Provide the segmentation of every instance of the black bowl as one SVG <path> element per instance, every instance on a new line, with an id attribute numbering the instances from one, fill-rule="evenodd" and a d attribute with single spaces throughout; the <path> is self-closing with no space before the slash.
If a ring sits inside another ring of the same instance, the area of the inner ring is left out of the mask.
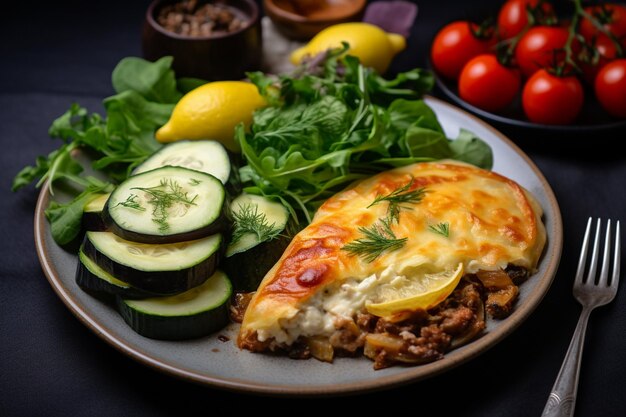
<path id="1" fill-rule="evenodd" d="M 595 98 L 593 92 L 590 88 L 585 88 L 585 101 L 581 113 L 572 124 L 564 125 L 550 125 L 531 122 L 525 115 L 519 98 L 507 108 L 496 114 L 479 108 L 463 100 L 459 95 L 457 82 L 448 80 L 436 73 L 431 65 L 429 65 L 435 77 L 436 85 L 442 94 L 454 103 L 476 115 L 508 134 L 519 141 L 535 141 L 544 139 L 548 137 L 587 138 L 599 139 L 599 135 L 606 135 L 626 132 L 626 120 L 620 120 L 612 117 L 603 109 Z"/>

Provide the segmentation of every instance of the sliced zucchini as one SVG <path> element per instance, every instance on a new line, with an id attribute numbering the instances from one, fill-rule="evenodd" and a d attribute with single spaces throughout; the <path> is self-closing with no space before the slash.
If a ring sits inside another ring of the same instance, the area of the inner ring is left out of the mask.
<path id="1" fill-rule="evenodd" d="M 171 243 L 199 239 L 225 230 L 229 227 L 224 214 L 225 191 L 221 181 L 209 174 L 180 167 L 167 166 L 131 176 L 114 190 L 108 200 L 103 212 L 105 223 L 112 232 L 127 240 L 144 243 Z"/>
<path id="2" fill-rule="evenodd" d="M 118 311 L 129 326 L 138 333 L 149 338 L 169 340 L 179 340 L 197 338 L 210 334 L 226 326 L 229 321 L 229 311 L 232 286 L 225 273 L 217 271 L 201 285 L 180 294 L 167 297 L 158 297 L 141 300 L 131 300 L 118 297 L 117 302 Z"/>
<path id="3" fill-rule="evenodd" d="M 291 239 L 290 234 L 286 231 L 289 220 L 289 213 L 283 205 L 262 196 L 248 194 L 244 193 L 234 199 L 230 206 L 231 211 L 234 222 L 233 235 L 226 251 L 226 257 L 224 261 L 224 268 L 231 278 L 237 290 L 250 291 L 256 290 L 261 280 L 281 256 Z"/>
<path id="4" fill-rule="evenodd" d="M 225 185 L 231 172 L 231 165 L 228 153 L 220 142 L 212 140 L 195 140 L 193 141 L 179 141 L 171 143 L 163 147 L 146 160 L 133 171 L 133 175 L 148 171 L 165 166 L 174 166 L 183 167 L 207 173 L 216 177 Z"/>
<path id="5" fill-rule="evenodd" d="M 86 255 L 105 271 L 120 280 L 126 282 L 135 288 L 161 295 L 169 295 L 185 291 L 199 285 L 211 275 L 215 270 L 221 255 L 222 236 L 218 234 L 196 240 L 184 242 L 167 244 L 145 244 L 129 241 L 109 232 L 86 232 L 84 241 L 83 250 Z"/>
<path id="6" fill-rule="evenodd" d="M 84 229 L 90 231 L 103 231 L 107 229 L 103 219 L 102 214 L 105 205 L 111 193 L 106 193 L 104 194 L 98 194 L 95 198 L 91 200 L 84 206 L 83 211 L 82 221 Z"/>
<path id="7" fill-rule="evenodd" d="M 109 295 L 119 295 L 125 298 L 143 298 L 156 296 L 155 294 L 135 288 L 129 284 L 116 278 L 101 268 L 91 259 L 86 255 L 81 247 L 79 251 L 79 259 L 76 276 L 76 283 L 84 290 L 90 293 L 101 293 Z"/>

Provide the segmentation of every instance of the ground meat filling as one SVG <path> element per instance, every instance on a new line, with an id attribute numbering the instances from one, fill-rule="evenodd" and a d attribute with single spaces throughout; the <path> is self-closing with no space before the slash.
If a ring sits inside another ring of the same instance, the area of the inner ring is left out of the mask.
<path id="1" fill-rule="evenodd" d="M 260 342 L 256 341 L 256 336 L 245 341 L 245 348 L 255 351 L 266 350 L 286 352 L 292 358 L 304 359 L 312 356 L 320 360 L 331 362 L 336 355 L 345 356 L 353 356 L 361 353 L 373 360 L 375 369 L 381 369 L 397 363 L 418 364 L 431 362 L 442 358 L 446 352 L 469 342 L 481 333 L 485 327 L 485 311 L 495 318 L 505 317 L 512 311 L 518 292 L 517 283 L 523 281 L 527 275 L 526 269 L 511 267 L 505 271 L 491 272 L 481 272 L 464 276 L 458 286 L 446 300 L 428 311 L 420 310 L 412 312 L 401 320 L 396 322 L 375 316 L 365 312 L 359 312 L 353 319 L 342 317 L 335 322 L 336 329 L 330 337 L 300 337 L 296 342 L 289 346 L 278 344 L 271 340 Z"/>

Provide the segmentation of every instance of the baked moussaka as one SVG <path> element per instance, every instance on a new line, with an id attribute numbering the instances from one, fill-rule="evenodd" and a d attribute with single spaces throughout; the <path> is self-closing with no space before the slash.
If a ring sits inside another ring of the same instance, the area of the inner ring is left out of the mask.
<path id="1" fill-rule="evenodd" d="M 373 360 L 376 370 L 398 362 L 419 364 L 439 359 L 448 351 L 477 337 L 484 331 L 486 314 L 498 319 L 506 317 L 514 307 L 520 283 L 535 271 L 546 240 L 541 208 L 531 194 L 515 182 L 499 174 L 456 162 L 443 161 L 415 164 L 387 171 L 357 183 L 327 200 L 316 213 L 310 225 L 296 235 L 279 260 L 267 274 L 250 300 L 243 319 L 238 340 L 239 347 L 257 352 L 268 351 L 283 353 L 296 358 L 314 357 L 328 362 L 338 355 L 364 355 Z"/>

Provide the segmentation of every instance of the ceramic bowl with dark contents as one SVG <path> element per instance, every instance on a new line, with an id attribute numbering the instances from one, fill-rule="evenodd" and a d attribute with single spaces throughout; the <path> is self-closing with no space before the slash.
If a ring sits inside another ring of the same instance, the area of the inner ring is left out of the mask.
<path id="1" fill-rule="evenodd" d="M 259 10 L 254 0 L 209 1 L 195 0 L 156 0 L 148 7 L 142 34 L 142 45 L 144 58 L 153 60 L 169 55 L 174 56 L 173 67 L 178 77 L 193 77 L 212 80 L 242 79 L 246 72 L 260 69 L 262 57 L 262 40 Z"/>

